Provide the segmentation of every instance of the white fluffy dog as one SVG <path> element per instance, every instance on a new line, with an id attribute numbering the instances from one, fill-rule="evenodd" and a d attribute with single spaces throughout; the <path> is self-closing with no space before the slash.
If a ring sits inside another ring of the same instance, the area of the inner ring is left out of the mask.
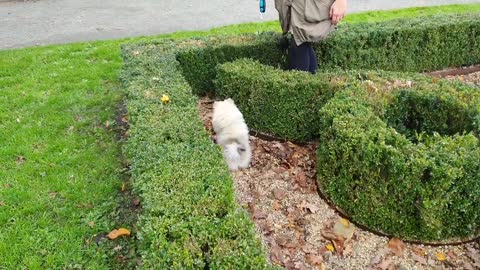
<path id="1" fill-rule="evenodd" d="M 213 116 L 212 120 L 213 128 L 216 133 L 216 142 L 222 147 L 223 153 L 230 170 L 234 171 L 242 168 L 246 168 L 249 166 L 251 158 L 251 150 L 249 142 L 249 131 L 242 114 L 236 106 L 233 100 L 229 98 L 223 101 L 215 101 L 213 107 Z"/>

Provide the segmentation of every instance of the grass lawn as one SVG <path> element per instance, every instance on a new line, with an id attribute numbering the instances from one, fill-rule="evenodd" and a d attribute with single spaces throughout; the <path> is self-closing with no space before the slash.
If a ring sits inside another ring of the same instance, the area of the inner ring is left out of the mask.
<path id="1" fill-rule="evenodd" d="M 217 34 L 234 34 L 267 30 L 279 31 L 278 22 L 266 22 L 229 26 L 201 32 L 181 32 L 153 37 L 118 40 L 0 51 L 0 269 L 112 269 L 110 246 L 101 244 L 99 249 L 95 243 L 94 236 L 109 231 L 119 224 L 115 213 L 118 206 L 121 181 L 120 148 L 115 136 L 113 124 L 116 106 L 121 102 L 122 94 L 116 77 L 122 65 L 119 53 L 119 45 L 124 42 L 161 38 L 184 38 Z M 346 18 L 346 22 L 375 21 L 434 13 L 480 12 L 480 4 L 464 6 L 459 5 L 352 14 Z"/>
<path id="2" fill-rule="evenodd" d="M 117 191 L 121 185 L 119 174 L 119 148 L 112 132 L 105 127 L 106 121 L 113 122 L 115 106 L 121 101 L 121 92 L 115 79 L 121 64 L 118 56 L 114 55 L 106 44 L 84 44 L 1 52 L 0 57 L 0 256 L 0 268 L 11 269 L 18 267 L 28 269 L 53 269 L 83 267 L 94 269 L 108 269 L 108 263 L 96 249 L 95 244 L 87 244 L 96 233 L 112 230 L 109 214 L 114 211 L 117 203 Z"/>

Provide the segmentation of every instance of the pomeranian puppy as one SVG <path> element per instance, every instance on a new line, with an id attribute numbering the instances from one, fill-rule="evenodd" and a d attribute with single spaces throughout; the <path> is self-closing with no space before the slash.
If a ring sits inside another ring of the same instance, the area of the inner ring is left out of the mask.
<path id="1" fill-rule="evenodd" d="M 247 168 L 249 166 L 251 158 L 251 150 L 249 142 L 249 131 L 242 114 L 236 106 L 233 100 L 229 98 L 223 101 L 216 101 L 213 105 L 213 115 L 212 120 L 213 128 L 216 134 L 216 142 L 222 147 L 222 151 L 230 170 L 233 171 L 243 168 Z"/>

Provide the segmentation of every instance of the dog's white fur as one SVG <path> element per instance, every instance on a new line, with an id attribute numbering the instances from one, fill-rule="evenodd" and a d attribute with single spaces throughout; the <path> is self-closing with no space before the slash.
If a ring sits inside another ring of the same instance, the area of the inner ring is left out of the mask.
<path id="1" fill-rule="evenodd" d="M 223 154 L 230 170 L 234 171 L 243 168 L 249 167 L 251 156 L 251 150 L 249 142 L 249 131 L 242 114 L 236 106 L 233 100 L 229 98 L 223 101 L 216 101 L 213 105 L 213 115 L 212 120 L 213 128 L 216 133 L 216 141 L 222 148 Z"/>

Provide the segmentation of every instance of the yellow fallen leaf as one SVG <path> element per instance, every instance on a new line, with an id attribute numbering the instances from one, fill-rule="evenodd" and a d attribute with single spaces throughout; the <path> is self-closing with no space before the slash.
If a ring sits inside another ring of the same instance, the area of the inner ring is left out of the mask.
<path id="1" fill-rule="evenodd" d="M 161 98 L 161 100 L 164 104 L 170 102 L 170 99 L 167 95 L 163 95 Z"/>
<path id="2" fill-rule="evenodd" d="M 336 251 L 335 250 L 334 246 L 330 244 L 327 244 L 326 246 L 327 250 L 331 251 L 332 252 Z"/>
<path id="3" fill-rule="evenodd" d="M 444 261 L 446 260 L 446 256 L 442 253 L 436 253 L 436 258 L 440 261 Z"/>
<path id="4" fill-rule="evenodd" d="M 119 237 L 124 236 L 130 236 L 131 234 L 129 230 L 124 228 L 119 228 L 121 229 L 111 231 L 107 236 L 110 240 L 113 240 Z"/>
<path id="5" fill-rule="evenodd" d="M 349 227 L 350 226 L 350 222 L 346 219 L 342 218 L 340 221 L 340 223 L 346 227 Z"/>

